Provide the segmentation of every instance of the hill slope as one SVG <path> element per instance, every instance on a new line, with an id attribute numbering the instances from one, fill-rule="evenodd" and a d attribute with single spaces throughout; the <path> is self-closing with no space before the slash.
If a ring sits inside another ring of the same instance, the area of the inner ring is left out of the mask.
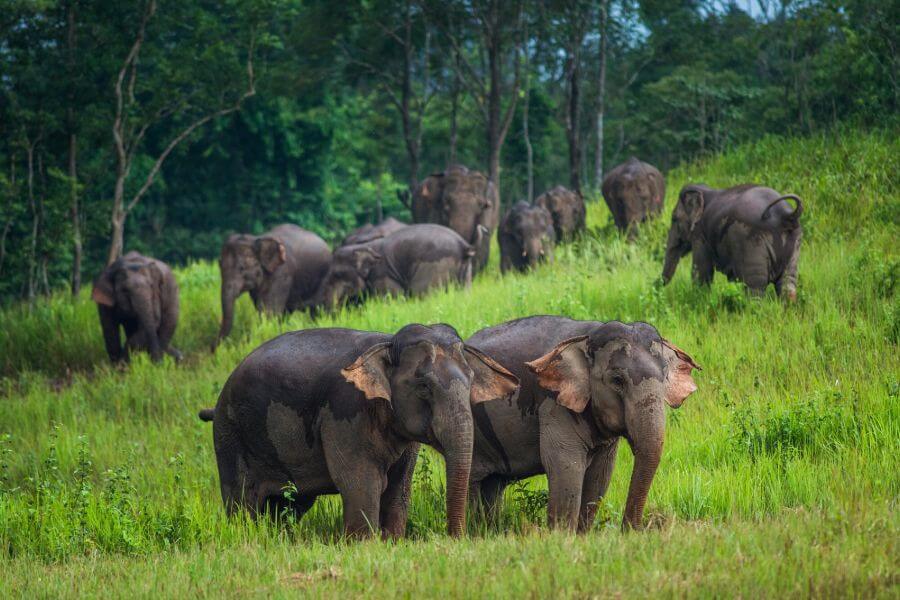
<path id="1" fill-rule="evenodd" d="M 152 364 L 140 356 L 125 372 L 107 368 L 94 308 L 86 294 L 74 302 L 62 294 L 30 310 L 15 308 L 0 313 L 0 435 L 0 592 L 52 595 L 96 594 L 293 595 L 298 589 L 315 594 L 534 595 L 669 592 L 675 594 L 897 594 L 900 528 L 900 299 L 900 183 L 900 144 L 896 132 L 842 132 L 804 140 L 769 139 L 667 174 L 667 216 L 683 183 L 697 180 L 719 187 L 753 180 L 804 197 L 806 206 L 798 304 L 786 308 L 773 294 L 756 301 L 718 275 L 709 291 L 692 287 L 686 258 L 670 286 L 657 287 L 668 216 L 642 229 L 638 242 L 629 245 L 610 227 L 602 200 L 589 206 L 590 236 L 558 251 L 557 263 L 527 275 L 500 277 L 495 264 L 467 290 L 450 290 L 417 300 L 381 300 L 318 322 L 390 331 L 408 322 L 449 322 L 465 336 L 484 326 L 527 314 L 556 313 L 579 318 L 649 321 L 705 367 L 696 378 L 700 388 L 679 411 L 670 411 L 666 450 L 648 501 L 649 532 L 622 536 L 618 531 L 631 463 L 630 452 L 623 451 L 594 532 L 580 538 L 550 533 L 544 527 L 544 477 L 509 489 L 500 528 L 470 518 L 470 540 L 445 539 L 439 456 L 424 452 L 416 473 L 408 542 L 339 543 L 340 503 L 324 500 L 300 522 L 275 525 L 226 520 L 221 509 L 209 426 L 195 419 L 196 408 L 211 405 L 229 372 L 254 346 L 282 331 L 311 326 L 303 314 L 280 320 L 258 319 L 246 297 L 241 303 L 233 339 L 212 356 L 207 352 L 219 316 L 217 267 L 203 262 L 177 271 L 184 305 L 175 343 L 189 354 L 184 365 Z"/>

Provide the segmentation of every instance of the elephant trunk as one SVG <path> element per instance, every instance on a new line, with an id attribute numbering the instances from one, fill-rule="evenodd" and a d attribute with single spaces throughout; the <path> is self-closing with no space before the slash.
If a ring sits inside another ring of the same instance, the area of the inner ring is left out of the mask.
<path id="1" fill-rule="evenodd" d="M 158 329 L 160 321 L 159 312 L 154 310 L 153 302 L 150 298 L 150 292 L 145 295 L 131 295 L 132 307 L 137 315 L 140 328 L 144 336 L 148 351 L 153 361 L 157 361 L 161 360 L 163 353 L 158 336 Z"/>
<path id="2" fill-rule="evenodd" d="M 673 277 L 680 260 L 686 253 L 685 246 L 679 238 L 674 226 L 669 232 L 665 255 L 662 277 L 664 284 L 668 284 Z"/>
<path id="3" fill-rule="evenodd" d="M 214 345 L 214 348 L 226 337 L 230 334 L 233 324 L 235 301 L 242 291 L 242 287 L 239 282 L 228 280 L 223 278 L 221 293 L 222 317 L 221 327 Z"/>
<path id="4" fill-rule="evenodd" d="M 451 536 L 458 537 L 465 533 L 466 508 L 473 449 L 473 423 L 471 412 L 461 411 L 449 419 L 442 419 L 435 415 L 434 434 L 443 452 L 446 464 L 447 510 L 448 531 Z"/>
<path id="5" fill-rule="evenodd" d="M 626 415 L 626 424 L 628 428 L 628 438 L 634 454 L 634 464 L 624 512 L 622 525 L 624 529 L 640 529 L 642 525 L 642 518 L 645 505 L 654 476 L 661 459 L 665 434 L 665 417 L 663 409 L 664 390 L 658 394 L 654 393 L 651 397 L 645 398 L 642 406 L 652 406 L 650 410 L 644 409 L 640 414 Z"/>
<path id="6" fill-rule="evenodd" d="M 538 237 L 527 242 L 523 253 L 526 256 L 528 265 L 532 267 L 537 266 L 544 258 L 544 250 L 542 242 Z"/>

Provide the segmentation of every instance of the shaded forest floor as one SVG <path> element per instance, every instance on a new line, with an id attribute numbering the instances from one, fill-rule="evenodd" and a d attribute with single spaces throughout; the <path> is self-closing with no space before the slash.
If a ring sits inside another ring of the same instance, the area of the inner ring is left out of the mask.
<path id="1" fill-rule="evenodd" d="M 213 404 L 229 372 L 252 348 L 282 331 L 309 327 L 309 317 L 296 314 L 284 320 L 258 318 L 246 297 L 240 304 L 233 338 L 213 356 L 208 352 L 219 318 L 217 266 L 203 261 L 176 271 L 182 291 L 182 319 L 174 342 L 188 355 L 184 364 L 152 364 L 141 356 L 124 371 L 107 367 L 89 290 L 75 302 L 62 293 L 29 310 L 21 306 L 0 312 L 0 577 L 1 595 L 295 595 L 299 590 L 312 595 L 545 596 L 665 593 L 669 595 L 897 595 L 900 591 L 900 295 L 900 145 L 896 131 L 842 131 L 809 139 L 770 138 L 668 173 L 666 216 L 645 227 L 632 245 L 611 228 L 603 201 L 589 205 L 589 235 L 557 252 L 557 262 L 527 275 L 499 276 L 495 263 L 466 290 L 453 289 L 416 300 L 377 300 L 318 322 L 393 332 L 407 322 L 449 322 L 466 337 L 481 327 L 528 314 L 551 313 L 594 319 L 646 320 L 691 354 L 705 369 L 695 377 L 700 388 L 678 411 L 669 411 L 665 454 L 648 501 L 649 531 L 624 535 L 618 531 L 631 463 L 630 452 L 623 451 L 593 532 L 577 537 L 547 531 L 543 476 L 509 488 L 497 527 L 470 516 L 468 540 L 445 538 L 440 456 L 425 451 L 416 470 L 408 540 L 397 543 L 340 541 L 341 508 L 337 498 L 323 499 L 301 522 L 259 523 L 223 518 L 209 425 L 196 420 L 196 409 Z M 773 294 L 756 301 L 718 275 L 708 291 L 692 287 L 687 257 L 669 287 L 657 286 L 668 218 L 680 187 L 688 180 L 723 186 L 753 181 L 802 196 L 806 205 L 798 303 L 787 308 Z"/>

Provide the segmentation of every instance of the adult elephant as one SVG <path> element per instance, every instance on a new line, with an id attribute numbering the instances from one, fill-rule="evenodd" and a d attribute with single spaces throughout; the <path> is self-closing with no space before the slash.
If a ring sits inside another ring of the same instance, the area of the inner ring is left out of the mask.
<path id="1" fill-rule="evenodd" d="M 570 240 L 581 231 L 585 230 L 586 220 L 586 209 L 584 201 L 581 195 L 562 186 L 557 186 L 541 194 L 535 201 L 536 205 L 544 208 L 551 214 L 556 238 L 560 241 Z"/>
<path id="2" fill-rule="evenodd" d="M 230 334 L 233 323 L 235 301 L 244 292 L 249 292 L 258 311 L 278 315 L 298 309 L 314 294 L 330 265 L 331 252 L 327 244 L 318 236 L 295 225 L 282 224 L 259 236 L 244 234 L 232 234 L 224 243 L 220 258 L 222 321 L 215 345 Z"/>
<path id="3" fill-rule="evenodd" d="M 112 362 L 127 361 L 131 351 L 149 351 L 152 360 L 159 361 L 165 352 L 179 360 L 182 353 L 169 345 L 176 329 L 179 313 L 179 292 L 177 283 L 171 269 L 164 262 L 133 252 L 129 252 L 105 268 L 94 282 L 91 296 L 97 306 L 107 354 Z M 123 347 L 121 339 L 121 329 L 125 333 L 126 341 Z"/>
<path id="4" fill-rule="evenodd" d="M 661 213 L 665 195 L 665 180 L 657 168 L 632 156 L 630 159 L 611 170 L 604 178 L 602 185 L 602 194 L 613 217 L 614 223 L 619 230 L 628 232 L 629 237 L 634 237 L 635 226 Z"/>
<path id="5" fill-rule="evenodd" d="M 407 226 L 408 225 L 392 217 L 389 217 L 377 224 L 366 224 L 357 228 L 348 234 L 341 242 L 340 246 L 345 246 L 366 243 L 385 237 Z"/>
<path id="6" fill-rule="evenodd" d="M 624 512 L 623 528 L 640 528 L 646 499 L 662 454 L 665 425 L 665 405 L 677 408 L 696 388 L 690 372 L 699 368 L 688 355 L 660 336 L 656 329 L 645 323 L 578 321 L 556 316 L 534 316 L 483 329 L 465 342 L 491 356 L 520 379 L 520 392 L 517 401 L 488 403 L 475 407 L 475 448 L 471 472 L 470 499 L 481 503 L 491 514 L 507 483 L 546 472 L 549 488 L 548 518 L 550 525 L 585 531 L 593 524 L 597 501 L 605 494 L 615 462 L 618 439 L 624 436 L 636 456 Z"/>
<path id="7" fill-rule="evenodd" d="M 465 531 L 465 509 L 472 454 L 472 407 L 488 400 L 509 398 L 516 392 L 519 380 L 495 361 L 463 343 L 452 326 L 411 324 L 403 327 L 395 335 L 346 329 L 316 329 L 287 333 L 258 347 L 231 374 L 213 411 L 201 411 L 201 419 L 213 419 L 213 435 L 223 500 L 229 513 L 242 506 L 254 515 L 269 510 L 292 509 L 301 517 L 319 495 L 339 493 L 343 499 L 345 532 L 350 535 L 367 535 L 372 528 L 391 538 L 405 534 L 410 489 L 419 443 L 429 444 L 443 454 L 446 464 L 448 532 L 454 536 Z M 282 491 L 291 484 L 297 489 L 289 500 Z"/>
<path id="8" fill-rule="evenodd" d="M 472 171 L 461 165 L 453 165 L 441 173 L 432 174 L 419 185 L 412 195 L 411 212 L 415 223 L 436 223 L 449 227 L 458 233 L 470 244 L 476 247 L 475 271 L 480 271 L 486 264 L 489 257 L 491 235 L 497 227 L 499 219 L 499 199 L 496 188 L 488 178 L 478 171 Z"/>
<path id="9" fill-rule="evenodd" d="M 503 273 L 511 269 L 523 271 L 545 261 L 553 262 L 553 248 L 556 238 L 551 215 L 545 208 L 520 201 L 508 210 L 498 228 L 498 239 L 501 256 L 500 266 Z"/>
<path id="10" fill-rule="evenodd" d="M 692 252 L 694 280 L 703 285 L 710 284 L 716 269 L 732 280 L 742 281 L 753 294 L 762 295 L 769 284 L 774 282 L 778 294 L 792 301 L 796 298 L 797 273 L 802 230 L 799 220 L 803 210 L 802 200 L 794 194 L 782 194 L 770 188 L 751 183 L 724 189 L 716 189 L 703 185 L 687 185 L 680 192 L 668 236 L 662 277 L 665 284 L 670 281 L 681 258 L 688 252 Z M 793 200 L 797 207 L 793 209 L 786 200 Z"/>
<path id="11" fill-rule="evenodd" d="M 318 307 L 329 307 L 348 300 L 359 300 L 366 294 L 378 296 L 389 295 L 423 295 L 429 290 L 456 282 L 465 286 L 471 282 L 475 249 L 452 229 L 435 224 L 420 224 L 407 226 L 388 236 L 369 243 L 341 247 L 335 251 L 330 268 L 309 304 Z"/>

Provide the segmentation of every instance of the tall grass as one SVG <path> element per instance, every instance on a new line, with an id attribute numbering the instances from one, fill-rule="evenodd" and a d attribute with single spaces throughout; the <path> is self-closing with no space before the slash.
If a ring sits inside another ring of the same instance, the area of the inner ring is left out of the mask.
<path id="1" fill-rule="evenodd" d="M 806 205 L 798 303 L 786 307 L 772 292 L 758 300 L 718 275 L 709 290 L 694 287 L 684 264 L 669 287 L 658 286 L 668 216 L 646 225 L 633 245 L 613 230 L 602 200 L 589 205 L 589 234 L 557 251 L 557 262 L 525 275 L 499 276 L 495 263 L 466 290 L 450 289 L 419 299 L 380 299 L 312 323 L 305 314 L 270 320 L 256 315 L 246 297 L 239 303 L 234 334 L 213 356 L 208 350 L 219 319 L 217 266 L 201 261 L 176 271 L 182 294 L 182 318 L 174 341 L 188 356 L 182 364 L 153 364 L 140 355 L 124 370 L 107 367 L 94 307 L 86 293 L 74 301 L 62 293 L 30 309 L 18 306 L 0 313 L 0 540 L 0 573 L 6 571 L 15 589 L 65 594 L 64 584 L 101 565 L 149 578 L 164 588 L 188 593 L 197 578 L 226 593 L 240 592 L 243 581 L 263 591 L 296 585 L 326 593 L 376 591 L 409 595 L 441 584 L 459 595 L 476 592 L 545 595 L 565 583 L 572 595 L 586 595 L 597 585 L 631 594 L 662 589 L 681 594 L 701 579 L 708 593 L 726 593 L 755 580 L 759 590 L 829 594 L 828 581 L 847 592 L 896 591 L 900 446 L 900 305 L 898 298 L 900 219 L 900 145 L 895 131 L 842 131 L 805 140 L 768 138 L 728 154 L 679 168 L 667 176 L 666 216 L 685 181 L 702 181 L 719 187 L 753 180 L 803 197 Z M 347 546 L 340 540 L 341 506 L 336 498 L 323 499 L 298 523 L 286 515 L 277 523 L 225 519 L 220 503 L 209 425 L 196 420 L 196 409 L 212 404 L 230 372 L 253 347 L 285 330 L 335 325 L 392 332 L 408 322 L 449 322 L 465 337 L 487 325 L 539 312 L 591 319 L 645 320 L 689 352 L 705 369 L 695 377 L 700 389 L 677 411 L 669 411 L 666 448 L 646 511 L 655 533 L 622 537 L 613 532 L 620 521 L 632 458 L 624 449 L 593 535 L 574 540 L 544 532 L 546 487 L 543 476 L 509 488 L 498 524 L 470 515 L 470 542 L 444 540 L 442 467 L 437 453 L 424 452 L 416 471 L 409 529 L 412 540 L 387 549 L 376 543 Z M 730 568 L 728 574 L 705 580 L 701 568 L 686 573 L 676 556 L 692 562 L 693 553 L 710 561 L 707 569 Z M 781 577 L 773 551 L 810 578 L 805 588 Z M 408 569 L 419 563 L 413 578 L 384 573 L 376 586 L 366 588 L 365 569 Z M 279 572 L 306 574 L 285 584 L 254 557 L 271 554 Z M 31 589 L 30 570 L 47 562 L 54 577 Z M 629 553 L 642 553 L 638 564 L 658 574 L 642 579 L 628 568 Z M 824 542 L 848 549 L 844 561 L 818 548 Z M 550 575 L 525 568 L 550 569 L 557 560 L 571 561 Z M 584 574 L 585 565 L 608 564 L 607 570 Z M 843 580 L 832 571 L 839 563 L 845 567 Z M 227 579 L 230 568 L 247 578 Z M 745 562 L 738 568 L 721 557 Z M 688 579 L 665 579 L 668 572 Z"/>

